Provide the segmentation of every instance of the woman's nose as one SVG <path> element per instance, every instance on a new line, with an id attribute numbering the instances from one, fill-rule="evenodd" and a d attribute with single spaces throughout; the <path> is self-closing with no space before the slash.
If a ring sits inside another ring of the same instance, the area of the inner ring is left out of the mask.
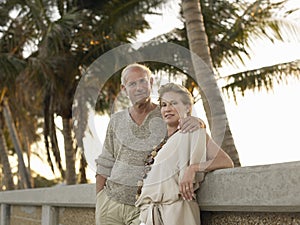
<path id="1" fill-rule="evenodd" d="M 172 108 L 173 107 L 169 104 L 167 104 L 165 108 L 166 111 L 170 111 Z"/>

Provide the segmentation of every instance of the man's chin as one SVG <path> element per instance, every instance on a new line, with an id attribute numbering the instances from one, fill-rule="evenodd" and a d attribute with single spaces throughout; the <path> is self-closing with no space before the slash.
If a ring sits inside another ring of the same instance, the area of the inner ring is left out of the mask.
<path id="1" fill-rule="evenodd" d="M 150 101 L 150 97 L 146 97 L 138 99 L 137 99 L 134 104 L 135 105 L 145 104 L 146 103 Z"/>

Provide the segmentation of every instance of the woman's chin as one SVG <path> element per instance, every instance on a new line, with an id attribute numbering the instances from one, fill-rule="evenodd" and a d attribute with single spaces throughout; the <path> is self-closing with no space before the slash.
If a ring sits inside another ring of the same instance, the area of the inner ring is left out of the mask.
<path id="1" fill-rule="evenodd" d="M 177 121 L 175 120 L 165 119 L 164 121 L 166 122 L 167 126 L 173 127 L 177 127 L 179 124 L 177 119 Z"/>

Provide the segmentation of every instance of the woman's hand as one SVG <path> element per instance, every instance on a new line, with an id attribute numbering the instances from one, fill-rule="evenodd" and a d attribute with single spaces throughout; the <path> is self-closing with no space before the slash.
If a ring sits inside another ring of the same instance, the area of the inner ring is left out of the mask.
<path id="1" fill-rule="evenodd" d="M 187 167 L 184 173 L 184 175 L 181 181 L 180 180 L 179 190 L 184 200 L 192 200 L 194 196 L 193 184 L 195 179 L 196 170 L 195 165 L 191 165 Z"/>

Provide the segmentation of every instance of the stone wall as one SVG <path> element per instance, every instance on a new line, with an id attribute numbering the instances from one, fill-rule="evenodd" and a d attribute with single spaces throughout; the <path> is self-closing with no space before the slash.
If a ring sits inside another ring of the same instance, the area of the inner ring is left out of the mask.
<path id="1" fill-rule="evenodd" d="M 202 184 L 197 196 L 201 210 L 201 215 L 202 225 L 274 225 L 300 225 L 300 162 L 285 163 L 261 166 L 236 168 L 215 171 L 208 174 Z M 95 188 L 94 184 L 78 185 L 10 191 L 0 192 L 0 202 L 1 206 L 0 217 L 0 225 L 77 225 L 89 225 L 94 224 Z"/>
<path id="2" fill-rule="evenodd" d="M 201 217 L 202 225 L 300 225 L 300 212 L 289 213 L 271 212 L 209 212 L 204 211 L 201 213 Z"/>
<path id="3" fill-rule="evenodd" d="M 95 208 L 67 207 L 57 207 L 53 209 L 57 211 L 56 217 L 58 218 L 53 218 L 56 223 L 60 225 L 90 225 L 95 224 L 94 220 L 95 214 Z M 43 220 L 42 217 L 42 206 L 32 206 L 12 205 L 11 208 L 10 225 L 41 225 Z"/>

